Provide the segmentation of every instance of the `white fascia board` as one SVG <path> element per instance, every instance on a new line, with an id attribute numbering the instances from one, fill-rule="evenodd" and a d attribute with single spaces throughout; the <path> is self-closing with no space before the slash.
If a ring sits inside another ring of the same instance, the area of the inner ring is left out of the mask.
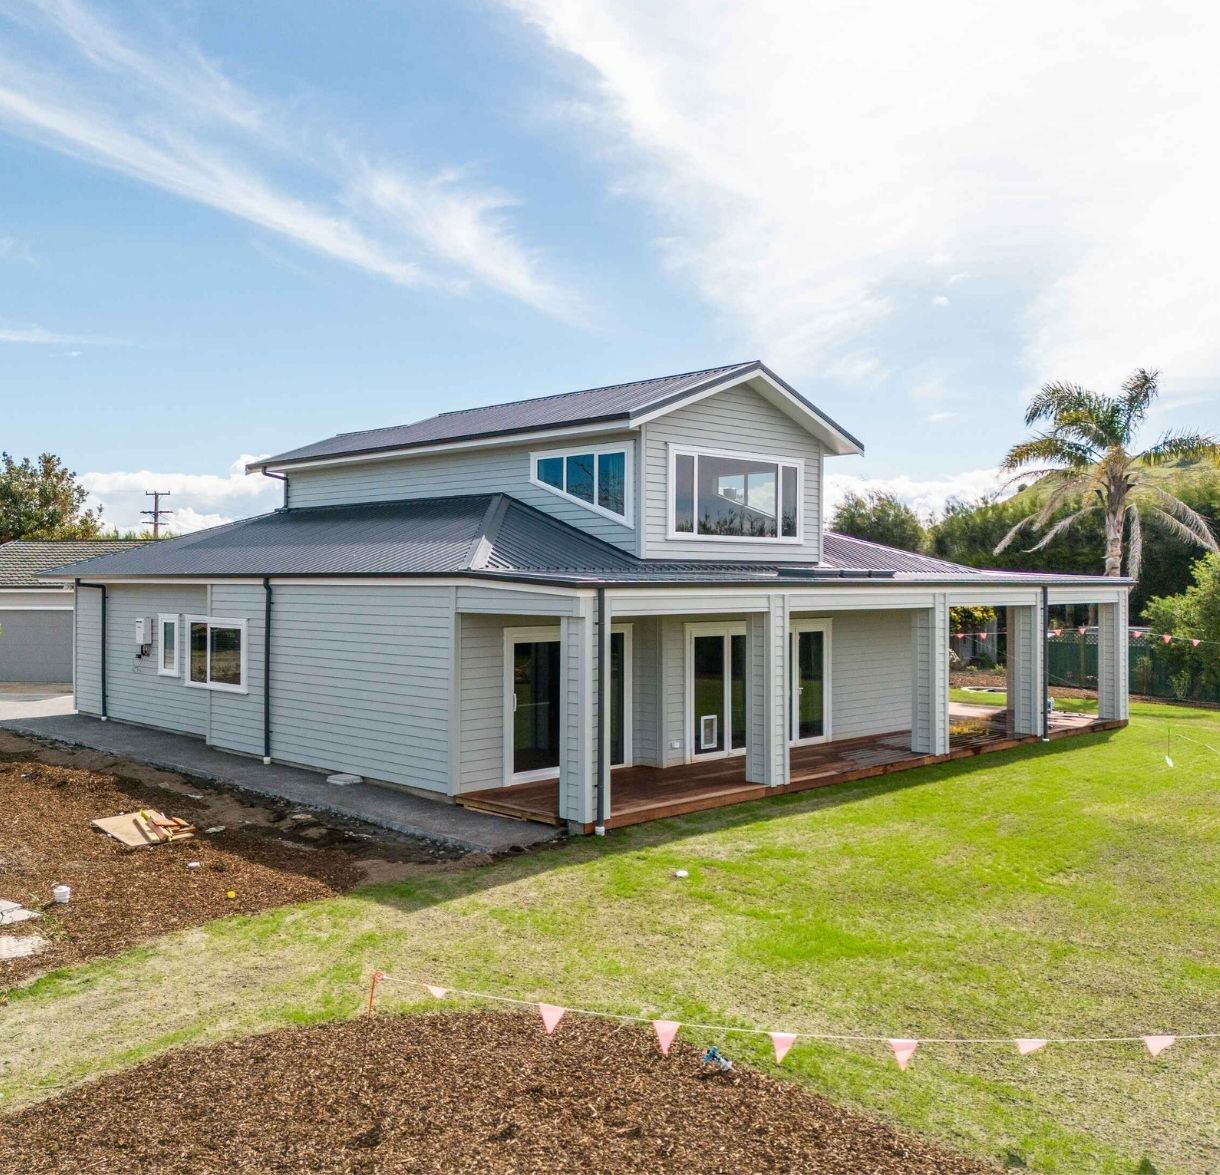
<path id="1" fill-rule="evenodd" d="M 677 398 L 672 402 L 632 418 L 632 425 L 639 426 L 742 384 L 749 384 L 774 406 L 817 438 L 830 453 L 837 455 L 863 455 L 863 447 L 853 439 L 829 424 L 825 418 L 811 410 L 765 371 L 757 371 L 733 376 L 691 395 Z"/>

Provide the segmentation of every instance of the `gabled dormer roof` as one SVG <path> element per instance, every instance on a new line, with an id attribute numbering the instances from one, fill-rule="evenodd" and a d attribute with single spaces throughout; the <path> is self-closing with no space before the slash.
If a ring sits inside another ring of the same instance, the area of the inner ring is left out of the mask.
<path id="1" fill-rule="evenodd" d="M 444 413 L 410 424 L 342 434 L 249 464 L 249 471 L 271 470 L 389 456 L 396 453 L 506 442 L 513 439 L 584 430 L 632 428 L 709 395 L 746 381 L 836 454 L 862 453 L 863 445 L 757 360 L 676 375 Z"/>

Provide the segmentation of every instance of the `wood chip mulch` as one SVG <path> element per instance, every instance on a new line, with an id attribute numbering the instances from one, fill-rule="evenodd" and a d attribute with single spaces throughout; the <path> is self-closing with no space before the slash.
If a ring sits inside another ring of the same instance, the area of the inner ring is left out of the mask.
<path id="1" fill-rule="evenodd" d="M 360 880 L 360 871 L 347 853 L 331 849 L 308 849 L 240 827 L 175 843 L 131 849 L 90 827 L 90 820 L 151 806 L 202 824 L 208 812 L 205 803 L 108 774 L 20 760 L 0 764 L 0 896 L 41 912 L 42 916 L 19 927 L 50 940 L 40 955 L 0 962 L 0 991 L 33 974 L 102 955 L 111 955 L 154 937 L 234 913 L 248 914 L 273 906 L 327 897 L 349 889 Z M 72 887 L 68 905 L 52 904 L 51 889 L 60 883 Z"/>
<path id="2" fill-rule="evenodd" d="M 680 1041 L 662 1058 L 648 1029 L 568 1016 L 548 1039 L 537 1016 L 524 1014 L 444 1013 L 421 1016 L 389 1016 L 280 1031 L 220 1045 L 179 1050 L 8 1116 L 0 1116 L 0 1168 L 35 1175 L 70 1172 L 91 1175 L 133 1171 L 166 1173 L 341 1172 L 672 1172 L 930 1173 L 960 1175 L 996 1169 L 838 1107 L 781 1080 L 744 1068 L 712 1077 L 700 1068 L 700 1052 Z"/>

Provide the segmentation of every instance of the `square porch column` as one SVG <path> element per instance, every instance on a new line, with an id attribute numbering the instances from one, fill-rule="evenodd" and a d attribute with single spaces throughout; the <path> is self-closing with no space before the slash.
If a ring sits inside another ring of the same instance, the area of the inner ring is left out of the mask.
<path id="1" fill-rule="evenodd" d="M 787 596 L 782 594 L 769 595 L 767 612 L 749 614 L 747 630 L 748 660 L 749 664 L 746 775 L 747 781 L 773 787 L 782 786 L 789 782 L 789 611 Z"/>
<path id="2" fill-rule="evenodd" d="M 942 755 L 949 752 L 949 621 L 947 595 L 935 592 L 933 607 L 914 611 L 912 618 L 913 654 L 913 683 L 911 749 L 914 753 Z"/>
<path id="3" fill-rule="evenodd" d="M 1129 653 L 1128 598 L 1125 593 L 1118 602 L 1098 605 L 1098 716 L 1104 720 L 1127 720 L 1129 716 Z"/>
<path id="4" fill-rule="evenodd" d="M 1010 606 L 1007 610 L 1008 635 L 1007 678 L 1008 709 L 1013 714 L 1013 734 L 1042 736 L 1043 730 L 1043 659 L 1045 655 L 1044 619 L 1040 605 Z"/>
<path id="5" fill-rule="evenodd" d="M 578 606 L 578 614 L 561 618 L 561 711 L 559 797 L 559 816 L 568 823 L 583 826 L 594 821 L 594 782 L 596 770 L 596 706 L 595 675 L 597 665 L 593 600 L 581 596 Z"/>

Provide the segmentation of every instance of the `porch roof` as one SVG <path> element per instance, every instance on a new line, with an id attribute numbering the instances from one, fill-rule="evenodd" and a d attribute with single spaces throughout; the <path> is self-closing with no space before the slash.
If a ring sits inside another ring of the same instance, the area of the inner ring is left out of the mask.
<path id="1" fill-rule="evenodd" d="M 818 564 L 759 562 L 642 560 L 505 494 L 484 494 L 342 506 L 286 509 L 196 533 L 95 557 L 43 572 L 44 579 L 220 578 L 233 577 L 460 575 L 568 585 L 741 585 L 806 586 L 819 581 L 865 580 L 988 583 L 1064 583 L 1088 578 L 988 572 L 830 532 L 824 535 L 823 561 Z"/>

